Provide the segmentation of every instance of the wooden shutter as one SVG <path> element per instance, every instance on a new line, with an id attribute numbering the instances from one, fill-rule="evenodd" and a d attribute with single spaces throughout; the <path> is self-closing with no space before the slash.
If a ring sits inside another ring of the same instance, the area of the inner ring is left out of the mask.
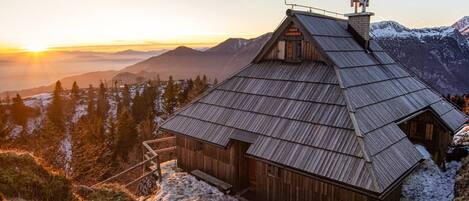
<path id="1" fill-rule="evenodd" d="M 285 41 L 278 41 L 278 55 L 277 55 L 279 60 L 285 60 Z"/>

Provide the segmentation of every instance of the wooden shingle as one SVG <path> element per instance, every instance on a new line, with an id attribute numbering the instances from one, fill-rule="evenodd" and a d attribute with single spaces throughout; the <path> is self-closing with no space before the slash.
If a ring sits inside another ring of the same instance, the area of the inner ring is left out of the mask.
<path id="1" fill-rule="evenodd" d="M 322 62 L 285 63 L 278 61 L 263 61 L 256 57 L 255 61 L 210 91 L 163 123 L 162 130 L 184 135 L 225 147 L 229 145 L 230 140 L 237 140 L 252 143 L 247 152 L 251 156 L 323 178 L 375 193 L 382 193 L 390 188 L 421 160 L 421 156 L 397 124 L 398 121 L 426 109 L 430 109 L 449 127 L 454 131 L 466 121 L 467 117 L 390 57 L 374 40 L 370 40 L 370 47 L 366 49 L 359 45 L 348 31 L 346 21 L 317 15 L 293 11 L 284 22 L 288 24 L 293 23 L 305 32 L 305 40 L 314 45 L 323 58 Z M 276 41 L 268 41 L 267 45 L 274 46 Z M 269 51 L 271 46 L 262 48 Z"/>

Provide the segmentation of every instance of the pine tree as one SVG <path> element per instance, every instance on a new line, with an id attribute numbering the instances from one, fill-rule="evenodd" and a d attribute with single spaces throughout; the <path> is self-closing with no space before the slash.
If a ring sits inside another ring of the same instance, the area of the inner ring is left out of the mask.
<path id="1" fill-rule="evenodd" d="M 71 98 L 75 100 L 79 100 L 80 96 L 80 91 L 79 86 L 78 86 L 76 81 L 75 80 L 72 86 L 71 93 Z"/>
<path id="2" fill-rule="evenodd" d="M 110 171 L 111 170 L 112 158 L 113 153 L 109 146 L 98 140 L 94 136 L 96 132 L 94 129 L 96 127 L 90 125 L 94 121 L 87 118 L 81 118 L 72 131 L 72 159 L 71 163 L 72 171 L 72 176 L 75 181 L 78 181 L 82 184 L 94 184 L 106 177 L 107 178 Z"/>
<path id="3" fill-rule="evenodd" d="M 118 128 L 117 132 L 116 141 L 115 146 L 116 144 L 116 154 L 125 160 L 127 160 L 128 154 L 135 146 L 137 142 L 138 136 L 136 128 L 136 125 L 132 117 L 132 116 L 128 110 L 124 110 L 120 116 L 118 122 L 117 128 Z"/>
<path id="4" fill-rule="evenodd" d="M 5 106 L 4 106 L 2 101 L 0 101 L 0 144 L 3 144 L 4 139 L 6 138 L 9 133 L 7 123 L 7 118 L 5 110 Z"/>
<path id="5" fill-rule="evenodd" d="M 147 118 L 155 113 L 155 101 L 158 95 L 157 92 L 157 90 L 152 82 L 148 82 L 145 86 L 144 90 L 142 95 L 143 99 L 144 108 L 143 115 L 144 118 Z"/>
<path id="6" fill-rule="evenodd" d="M 87 116 L 91 119 L 93 119 L 95 116 L 95 97 L 94 90 L 92 85 L 89 85 L 88 91 L 87 110 Z"/>
<path id="7" fill-rule="evenodd" d="M 192 99 L 198 96 L 204 92 L 208 87 L 208 84 L 206 76 L 204 75 L 202 79 L 198 75 L 194 81 L 194 87 L 192 93 L 190 93 L 190 99 Z"/>
<path id="8" fill-rule="evenodd" d="M 9 93 L 7 92 L 5 100 L 4 99 L 5 105 L 10 105 L 12 101 L 11 100 Z"/>
<path id="9" fill-rule="evenodd" d="M 55 127 L 61 131 L 65 131 L 64 110 L 64 105 L 62 97 L 63 89 L 60 81 L 57 81 L 56 84 L 53 94 L 53 97 L 52 102 L 48 109 L 48 118 L 55 126 Z"/>
<path id="10" fill-rule="evenodd" d="M 134 120 L 137 124 L 145 118 L 145 108 L 143 96 L 137 91 L 132 103 L 131 110 L 132 115 Z"/>
<path id="11" fill-rule="evenodd" d="M 51 165 L 56 168 L 60 169 L 64 169 L 66 162 L 65 154 L 61 148 L 61 143 L 64 138 L 63 132 L 58 128 L 57 128 L 53 122 L 47 119 L 42 127 L 39 129 L 38 134 L 30 137 L 29 136 L 30 140 L 34 141 L 34 146 L 31 151 L 37 154 Z"/>
<path id="12" fill-rule="evenodd" d="M 101 82 L 98 93 L 97 104 L 96 111 L 98 119 L 99 118 L 103 120 L 106 119 L 108 108 L 109 110 L 109 103 L 106 94 L 107 89 L 106 88 L 104 84 L 104 83 Z"/>
<path id="13" fill-rule="evenodd" d="M 176 94 L 178 93 L 176 84 L 174 82 L 172 76 L 170 76 L 163 95 L 164 100 L 163 104 L 163 108 L 166 114 L 170 115 L 174 112 L 177 105 L 177 98 Z"/>
<path id="14" fill-rule="evenodd" d="M 203 75 L 202 82 L 202 92 L 201 93 L 205 91 L 208 87 L 208 80 L 206 76 L 207 75 Z"/>
<path id="15" fill-rule="evenodd" d="M 120 115 L 124 109 L 125 109 L 129 110 L 130 108 L 131 98 L 129 86 L 126 84 L 123 89 L 122 92 L 122 99 L 119 104 L 117 110 L 117 114 Z"/>
<path id="16" fill-rule="evenodd" d="M 179 105 L 184 105 L 192 100 L 192 97 L 190 97 L 190 94 L 193 89 L 193 83 L 192 79 L 188 79 L 190 80 L 187 80 L 185 85 L 178 95 L 178 99 Z"/>
<path id="17" fill-rule="evenodd" d="M 20 125 L 24 127 L 26 126 L 28 116 L 27 115 L 27 109 L 20 95 L 18 93 L 15 98 L 12 99 L 11 112 L 11 118 L 14 124 Z"/>

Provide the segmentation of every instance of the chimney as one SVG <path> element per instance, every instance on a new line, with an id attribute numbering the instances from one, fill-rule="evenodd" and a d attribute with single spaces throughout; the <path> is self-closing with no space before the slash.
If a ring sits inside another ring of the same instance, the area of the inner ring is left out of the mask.
<path id="1" fill-rule="evenodd" d="M 369 2 L 368 0 L 351 0 L 352 4 L 351 3 L 352 7 L 355 7 L 355 13 L 348 14 L 344 15 L 348 17 L 348 30 L 366 50 L 369 46 L 370 34 L 370 26 L 371 16 L 375 15 L 373 13 L 365 11 L 367 6 L 368 8 Z M 358 13 L 358 7 L 362 7 L 362 11 Z"/>

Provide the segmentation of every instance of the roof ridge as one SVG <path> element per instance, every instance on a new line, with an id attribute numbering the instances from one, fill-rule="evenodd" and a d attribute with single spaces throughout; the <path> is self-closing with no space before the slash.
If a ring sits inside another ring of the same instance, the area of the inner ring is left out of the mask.
<path id="1" fill-rule="evenodd" d="M 365 145 L 364 140 L 364 135 L 362 134 L 357 121 L 355 117 L 355 111 L 352 107 L 349 99 L 345 92 L 348 89 L 344 87 L 342 78 L 340 75 L 339 70 L 337 66 L 323 48 L 314 44 L 320 44 L 314 37 L 308 37 L 309 40 L 311 40 L 312 44 L 315 45 L 319 52 L 323 51 L 322 52 L 329 64 L 334 70 L 335 75 L 338 81 L 339 85 L 342 90 L 340 92 L 344 98 L 349 114 L 349 116 L 355 131 L 354 133 L 357 141 L 359 145 L 365 161 L 365 167 L 369 165 L 371 167 L 366 169 L 369 171 L 372 182 L 373 188 L 377 190 L 381 190 L 378 184 L 378 180 L 376 176 L 373 172 L 375 172 L 371 169 L 373 166 L 371 165 L 372 161 L 369 151 Z M 300 21 L 298 24 L 300 27 L 304 26 Z M 302 28 L 306 31 L 309 32 L 306 28 Z"/>
<path id="2" fill-rule="evenodd" d="M 274 139 L 281 140 L 286 142 L 299 144 L 299 145 L 311 147 L 317 149 L 323 150 L 324 151 L 328 151 L 334 153 L 348 156 L 358 158 L 362 158 L 361 156 L 342 152 L 326 148 L 318 147 L 319 146 L 310 145 L 303 143 L 297 142 L 290 140 L 285 139 L 278 137 L 261 134 L 260 133 L 247 130 L 238 128 L 231 126 L 226 125 L 211 121 L 201 119 L 182 114 L 180 114 L 176 116 L 178 116 L 185 117 L 183 118 L 193 119 L 199 121 L 211 123 L 229 128 L 247 132 L 259 135 L 259 136 L 266 137 Z M 229 138 L 231 139 L 231 135 Z M 164 128 L 161 129 L 165 130 Z"/>
<path id="3" fill-rule="evenodd" d="M 344 97 L 350 117 L 351 120 L 355 131 L 354 133 L 361 149 L 362 149 L 363 157 L 366 163 L 365 162 L 365 167 L 369 172 L 372 182 L 373 187 L 377 190 L 380 191 L 381 189 L 378 184 L 378 180 L 375 174 L 374 173 L 374 169 L 372 163 L 372 158 L 370 153 L 366 146 L 365 147 L 364 136 L 360 129 L 357 121 L 355 115 L 355 111 L 352 107 L 349 100 L 348 96 L 345 95 L 345 91 L 348 89 L 344 87 L 342 79 L 336 65 L 335 65 L 331 67 L 333 67 L 340 86 L 342 90 L 341 91 L 341 92 Z"/>

